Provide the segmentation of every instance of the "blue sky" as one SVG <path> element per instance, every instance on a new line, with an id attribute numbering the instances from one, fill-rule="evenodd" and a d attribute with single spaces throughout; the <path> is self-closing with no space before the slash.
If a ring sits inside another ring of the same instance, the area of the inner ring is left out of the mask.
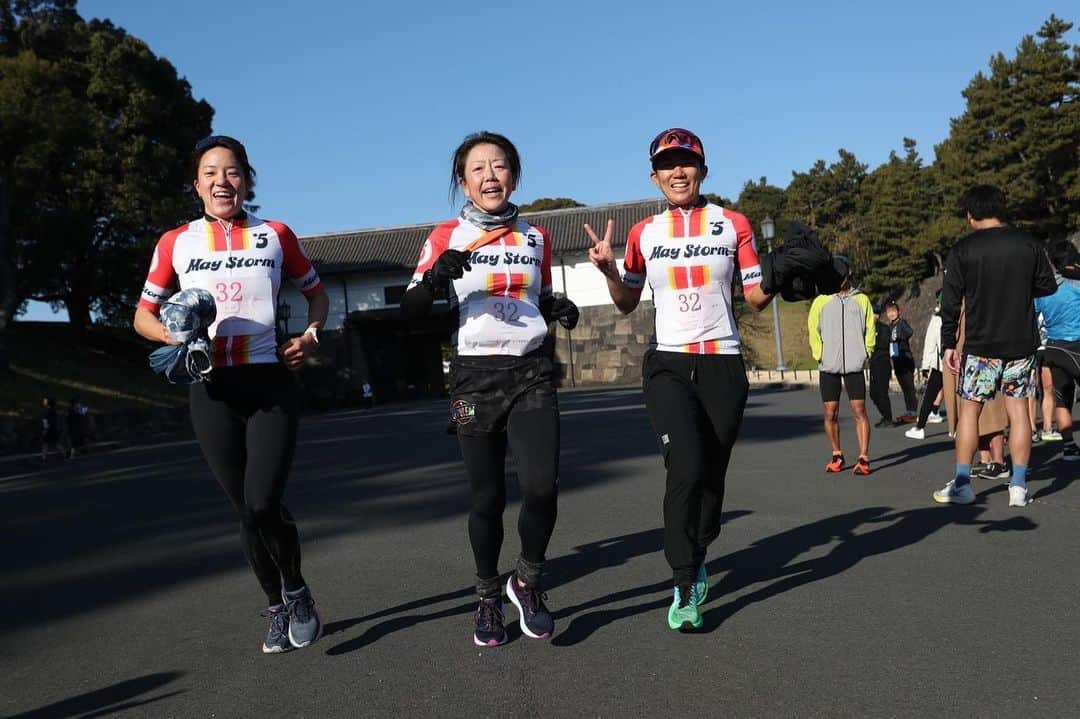
<path id="1" fill-rule="evenodd" d="M 352 2 L 80 0 L 82 16 L 108 18 L 166 57 L 215 110 L 214 131 L 237 136 L 246 144 L 258 174 L 257 200 L 262 216 L 286 222 L 301 234 L 434 221 L 454 215 L 447 196 L 450 153 L 465 134 L 481 128 L 508 134 L 522 153 L 523 175 L 515 201 L 562 195 L 590 204 L 654 197 L 645 153 L 651 137 L 666 126 L 686 126 L 702 135 L 711 171 L 704 189 L 734 198 L 746 180 L 763 176 L 784 187 L 793 173 L 846 148 L 874 167 L 912 136 L 928 161 L 964 105 L 960 92 L 996 51 L 1011 55 L 1023 35 L 1035 33 L 1051 12 L 1080 23 L 1071 3 L 993 1 L 878 3 L 851 2 L 687 3 L 680 14 L 670 2 L 505 2 L 484 7 L 442 2 Z"/>

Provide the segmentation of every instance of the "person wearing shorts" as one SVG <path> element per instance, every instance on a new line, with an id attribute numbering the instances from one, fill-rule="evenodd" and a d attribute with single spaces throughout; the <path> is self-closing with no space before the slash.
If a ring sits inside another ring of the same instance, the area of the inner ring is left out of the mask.
<path id="1" fill-rule="evenodd" d="M 984 403 L 999 394 L 1003 395 L 1010 426 L 1009 440 L 1012 468 L 1009 490 L 1009 506 L 1027 505 L 1027 465 L 1032 451 L 1028 399 L 1035 391 L 1035 351 L 1039 344 L 1033 299 L 1055 293 L 1057 284 L 1047 253 L 1037 239 L 1004 223 L 1006 205 L 1004 193 L 993 185 L 979 185 L 965 192 L 959 203 L 973 232 L 955 244 L 946 259 L 942 304 L 942 340 L 945 367 L 957 375 L 958 410 L 955 477 L 932 496 L 939 503 L 970 504 L 976 500 L 970 482 L 971 462 L 978 443 L 978 422 Z M 962 354 L 956 348 L 961 305 L 964 309 L 965 348 Z"/>
<path id="2" fill-rule="evenodd" d="M 854 287 L 847 258 L 836 256 L 833 261 L 837 273 L 844 278 L 840 290 L 835 294 L 818 296 L 812 304 L 808 317 L 809 340 L 813 357 L 818 363 L 820 388 L 823 405 L 825 433 L 831 447 L 831 457 L 825 468 L 826 473 L 839 473 L 845 466 L 838 421 L 841 384 L 847 393 L 850 408 L 855 419 L 860 454 L 852 469 L 854 475 L 870 475 L 869 448 L 871 428 L 866 409 L 866 387 L 864 367 L 876 344 L 876 319 L 870 299 Z"/>
<path id="3" fill-rule="evenodd" d="M 1074 442 L 1072 412 L 1075 396 L 1075 385 L 1080 379 L 1080 253 L 1070 241 L 1060 240 L 1050 246 L 1049 255 L 1055 271 L 1058 287 L 1052 295 L 1035 299 L 1036 307 L 1045 320 L 1046 338 L 1043 361 L 1051 376 L 1055 420 L 1063 441 L 1062 457 L 1064 461 L 1080 461 L 1080 450 Z"/>
<path id="4" fill-rule="evenodd" d="M 621 313 L 628 314 L 638 307 L 645 284 L 651 285 L 656 339 L 644 356 L 642 371 L 645 402 L 667 473 L 663 508 L 665 557 L 673 574 L 673 598 L 666 619 L 672 631 L 701 627 L 700 605 L 709 590 L 704 558 L 708 547 L 720 534 L 726 471 L 742 419 L 749 389 L 732 301 L 733 282 L 740 281 L 746 303 L 756 311 L 765 308 L 779 292 L 788 300 L 811 299 L 818 291 L 834 292 L 840 283 L 832 269 L 832 259 L 810 228 L 794 221 L 787 227 L 785 245 L 759 259 L 751 225 L 745 216 L 708 201 L 699 190 L 708 173 L 702 141 L 692 131 L 675 127 L 658 133 L 649 146 L 650 178 L 668 202 L 667 209 L 634 225 L 629 232 L 621 274 L 611 244 L 614 223 L 610 219 L 602 239 L 586 224 L 585 229 L 593 243 L 589 259 L 605 277 L 610 296 Z"/>

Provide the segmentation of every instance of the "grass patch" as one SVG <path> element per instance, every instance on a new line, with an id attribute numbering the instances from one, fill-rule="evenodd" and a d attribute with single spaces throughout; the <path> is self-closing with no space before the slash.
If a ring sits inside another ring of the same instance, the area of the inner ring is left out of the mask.
<path id="1" fill-rule="evenodd" d="M 175 407 L 186 402 L 186 390 L 166 383 L 149 369 L 147 358 L 153 347 L 139 338 L 130 329 L 93 327 L 84 336 L 78 337 L 66 323 L 27 323 L 11 324 L 7 336 L 11 363 L 10 372 L 0 374 L 0 415 L 37 417 L 40 413 L 42 397 L 50 396 L 64 405 L 74 397 L 99 413 L 132 408 Z"/>
<path id="2" fill-rule="evenodd" d="M 773 311 L 771 306 L 760 312 L 756 312 L 739 299 L 736 306 L 740 334 L 744 347 L 743 352 L 748 368 L 775 369 L 777 365 L 775 346 Z M 788 303 L 777 297 L 775 301 L 779 306 L 782 342 L 785 366 L 790 369 L 817 369 L 817 364 L 812 358 L 809 344 L 807 322 L 811 301 Z"/>

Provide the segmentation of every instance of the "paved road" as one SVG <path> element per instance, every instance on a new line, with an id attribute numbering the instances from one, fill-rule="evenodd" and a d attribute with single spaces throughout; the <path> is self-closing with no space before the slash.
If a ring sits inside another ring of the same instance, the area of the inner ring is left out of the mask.
<path id="1" fill-rule="evenodd" d="M 1053 461 L 1053 447 L 1035 449 L 1034 504 L 1009 510 L 1004 485 L 977 481 L 980 503 L 965 508 L 933 506 L 929 494 L 946 480 L 952 463 L 943 425 L 931 426 L 923 443 L 906 440 L 899 429 L 874 432 L 875 473 L 869 478 L 823 475 L 825 448 L 815 391 L 754 391 L 729 477 L 725 529 L 708 560 L 712 584 L 702 632 L 683 635 L 667 630 L 668 573 L 659 544 L 663 474 L 638 391 L 622 390 L 564 393 L 561 515 L 549 555 L 549 596 L 559 626 L 552 642 L 534 642 L 513 631 L 510 645 L 483 651 L 471 645 L 473 567 L 464 531 L 467 496 L 455 439 L 444 434 L 443 407 L 435 403 L 306 419 L 288 500 L 302 527 L 306 573 L 328 625 L 326 637 L 306 650 L 266 658 L 258 650 L 264 629 L 258 587 L 242 559 L 230 510 L 191 441 L 128 449 L 28 471 L 26 466 L 0 466 L 0 577 L 6 640 L 0 646 L 0 715 L 24 717 L 143 716 L 149 717 L 682 716 L 703 717 L 1076 716 L 1080 705 L 1080 568 L 1080 467 Z M 510 530 L 502 564 L 508 569 L 518 547 Z M 853 447 L 853 428 L 846 418 L 841 429 Z M 515 525 L 516 502 L 508 510 L 508 531 Z"/>

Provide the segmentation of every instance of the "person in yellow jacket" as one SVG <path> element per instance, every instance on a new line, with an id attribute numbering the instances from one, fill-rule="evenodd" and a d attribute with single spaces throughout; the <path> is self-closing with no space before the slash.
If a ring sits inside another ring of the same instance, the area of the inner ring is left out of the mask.
<path id="1" fill-rule="evenodd" d="M 825 467 L 825 472 L 836 473 L 844 470 L 844 456 L 841 448 L 838 418 L 841 385 L 846 390 L 851 410 L 855 418 L 860 453 L 852 471 L 857 475 L 870 475 L 869 448 L 871 428 L 865 405 L 866 384 L 863 370 L 869 355 L 873 350 L 876 338 L 875 317 L 870 299 L 855 287 L 847 259 L 838 255 L 834 257 L 834 269 L 846 278 L 839 291 L 830 295 L 819 295 L 812 304 L 808 318 L 809 340 L 813 357 L 818 363 L 821 393 L 824 409 L 824 428 L 832 450 L 831 459 Z"/>

